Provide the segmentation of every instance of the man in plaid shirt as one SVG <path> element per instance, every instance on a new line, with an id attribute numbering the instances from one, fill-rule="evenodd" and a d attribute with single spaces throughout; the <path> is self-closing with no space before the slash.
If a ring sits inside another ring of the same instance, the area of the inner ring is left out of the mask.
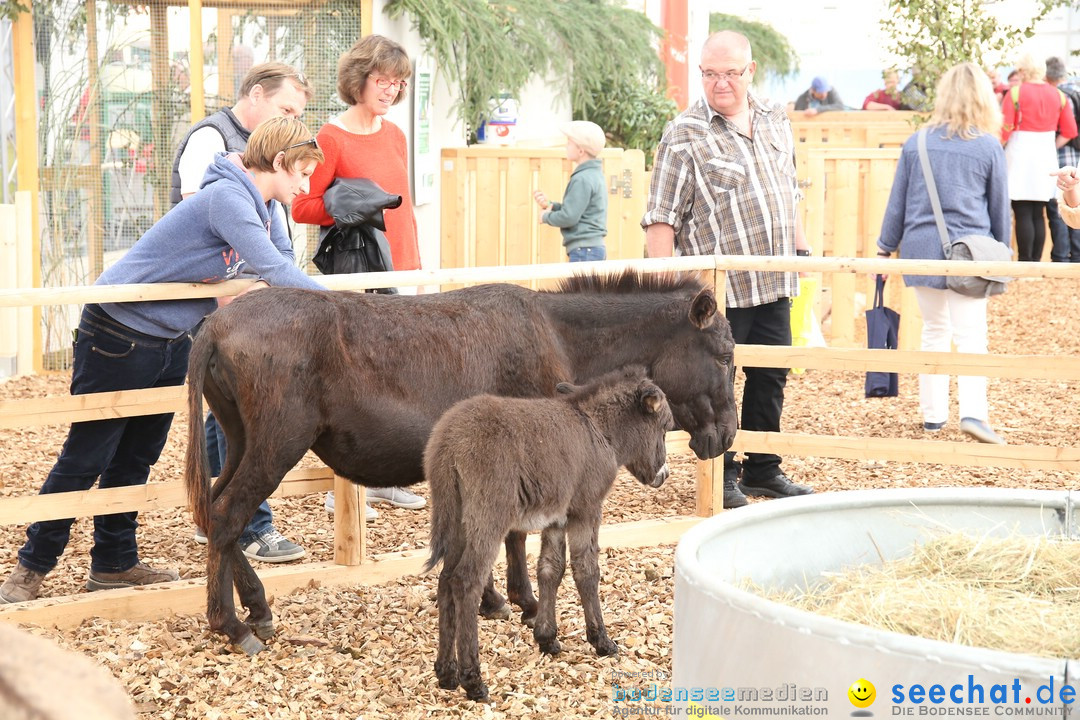
<path id="1" fill-rule="evenodd" d="M 665 130 L 654 165 L 647 210 L 642 220 L 650 257 L 714 254 L 776 256 L 810 255 L 795 216 L 799 197 L 794 164 L 794 143 L 790 124 L 782 106 L 766 106 L 747 91 L 756 70 L 748 38 L 733 31 L 719 31 L 706 40 L 700 64 L 704 97 L 679 115 Z M 793 272 L 733 271 L 727 275 L 726 314 L 736 343 L 791 345 L 790 299 L 798 294 L 798 274 Z M 783 497 L 813 493 L 811 488 L 791 482 L 780 468 L 781 458 L 775 454 L 749 453 L 742 464 L 742 483 L 738 482 L 738 466 L 731 451 L 725 455 L 724 508 L 745 506 L 745 495 Z M 746 368 L 740 427 L 747 430 L 779 432 L 788 369 Z"/>
<path id="2" fill-rule="evenodd" d="M 1055 262 L 1080 262 L 1080 230 L 1068 227 L 1060 215 L 1056 197 L 1049 200 L 1047 212 L 1052 242 L 1051 259 Z M 1064 63 L 1060 58 L 1052 57 L 1046 60 L 1046 82 L 1056 86 L 1066 94 L 1068 102 L 1075 104 L 1080 88 L 1068 79 Z M 1077 167 L 1080 162 L 1080 152 L 1074 147 L 1074 143 L 1067 141 L 1063 143 L 1059 135 L 1058 158 L 1060 167 Z"/>

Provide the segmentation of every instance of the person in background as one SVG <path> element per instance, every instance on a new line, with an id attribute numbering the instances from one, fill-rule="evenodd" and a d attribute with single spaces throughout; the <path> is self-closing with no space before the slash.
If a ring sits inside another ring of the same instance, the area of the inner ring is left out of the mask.
<path id="1" fill-rule="evenodd" d="M 823 112 L 844 110 L 846 109 L 838 93 L 824 77 L 818 76 L 812 79 L 811 87 L 800 95 L 793 104 L 794 111 L 802 111 L 807 116 L 812 116 Z"/>
<path id="2" fill-rule="evenodd" d="M 762 104 L 749 90 L 756 69 L 749 40 L 739 32 L 721 31 L 710 35 L 703 47 L 700 66 L 704 96 L 668 124 L 658 147 L 646 209 L 641 224 L 645 230 L 649 257 L 680 255 L 751 255 L 787 257 L 810 254 L 797 219 L 796 207 L 799 197 L 794 162 L 794 142 L 790 123 L 782 106 Z M 794 272 L 729 271 L 726 294 L 726 316 L 736 343 L 788 346 L 791 342 L 791 298 L 798 294 L 798 274 Z M 746 496 L 783 497 L 811 494 L 812 488 L 792 482 L 780 468 L 782 458 L 772 453 L 749 453 L 742 464 L 742 482 L 733 451 L 724 457 L 724 508 L 746 506 Z M 746 430 L 779 432 L 788 368 L 746 368 L 740 427 Z"/>
<path id="3" fill-rule="evenodd" d="M 1001 81 L 999 71 L 995 68 L 986 68 L 985 71 L 996 95 L 1000 98 L 1007 92 L 1010 87 L 1008 83 Z"/>
<path id="4" fill-rule="evenodd" d="M 862 110 L 879 111 L 911 110 L 901 100 L 898 88 L 899 84 L 899 73 L 892 68 L 883 72 L 884 88 L 874 91 L 865 98 L 862 106 Z"/>
<path id="5" fill-rule="evenodd" d="M 245 154 L 219 155 L 207 172 L 200 192 L 163 215 L 124 256 L 100 275 L 95 285 L 110 285 L 173 282 L 214 283 L 236 278 L 246 269 L 261 279 L 254 285 L 324 289 L 295 266 L 290 241 L 275 212 L 278 203 L 288 203 L 303 189 L 322 155 L 305 125 L 296 118 L 271 118 L 260 125 L 251 136 Z M 212 298 L 92 304 L 84 306 L 75 337 L 71 389 L 72 395 L 182 385 L 186 377 L 192 330 L 217 306 Z M 97 482 L 100 488 L 144 485 L 165 444 L 173 415 L 163 414 L 72 423 L 59 457 L 39 492 L 43 494 L 87 490 Z M 94 539 L 87 590 L 141 586 L 178 580 L 178 572 L 149 566 L 141 560 L 136 540 L 137 512 L 94 516 Z M 27 541 L 19 551 L 17 567 L 0 588 L 0 602 L 11 603 L 37 599 L 45 576 L 55 567 L 69 540 L 74 518 L 35 522 L 26 530 Z"/>
<path id="6" fill-rule="evenodd" d="M 598 157 L 606 142 L 605 134 L 597 124 L 587 121 L 573 121 L 562 126 L 561 130 L 567 138 L 566 157 L 575 165 L 561 202 L 551 202 L 541 190 L 534 191 L 534 200 L 543 211 L 539 222 L 560 228 L 565 248 L 570 262 L 606 260 L 604 238 L 607 233 L 607 190 L 603 175 L 602 164 Z"/>
<path id="7" fill-rule="evenodd" d="M 927 149 L 949 236 L 952 240 L 968 235 L 990 236 L 1009 246 L 1010 234 L 1006 161 L 997 136 L 1003 120 L 987 74 L 973 63 L 963 63 L 948 70 L 938 83 L 934 110 L 927 126 Z M 879 257 L 888 257 L 898 251 L 900 259 L 945 260 L 944 251 L 919 156 L 916 133 L 903 146 L 877 245 Z M 947 288 L 944 276 L 903 275 L 905 286 L 913 287 L 923 319 L 921 350 L 948 353 L 954 342 L 959 353 L 987 353 L 987 298 L 968 297 Z M 987 379 L 982 376 L 959 376 L 957 383 L 961 431 L 980 442 L 1001 444 L 1005 442 L 988 424 Z M 936 432 L 945 427 L 949 416 L 949 375 L 919 375 L 920 404 L 925 432 Z"/>
<path id="8" fill-rule="evenodd" d="M 319 131 L 317 137 L 327 159 L 314 171 L 309 192 L 298 197 L 291 209 L 296 222 L 327 226 L 335 224 L 324 205 L 323 194 L 336 178 L 367 178 L 385 191 L 402 197 L 401 206 L 383 211 L 394 270 L 400 271 L 420 269 L 420 259 L 417 228 L 410 191 L 406 138 L 401 129 L 385 117 L 391 107 L 405 99 L 412 64 L 401 45 L 381 35 L 367 35 L 340 56 L 338 67 L 338 94 L 348 109 L 328 121 Z M 381 502 L 408 509 L 420 509 L 426 505 L 426 499 L 403 488 L 367 488 L 366 520 L 374 520 L 379 513 L 369 506 Z M 334 510 L 333 492 L 326 496 L 326 510 Z"/>
<path id="9" fill-rule="evenodd" d="M 1071 228 L 1063 221 L 1059 212 L 1058 199 L 1054 197 L 1048 202 L 1047 213 L 1051 238 L 1051 261 L 1056 262 L 1073 262 L 1080 263 L 1080 230 Z M 1052 57 L 1046 60 L 1046 81 L 1055 86 L 1066 96 L 1075 121 L 1080 107 L 1080 88 L 1069 82 L 1064 62 L 1060 58 Z M 1080 164 L 1080 138 L 1074 138 L 1063 143 L 1059 137 L 1057 142 L 1058 164 L 1063 167 L 1074 167 Z"/>
<path id="10" fill-rule="evenodd" d="M 1018 259 L 1023 262 L 1037 262 L 1041 260 L 1045 244 L 1046 226 L 1045 210 L 1054 193 L 1054 185 L 1049 176 L 1059 168 L 1057 149 L 1077 135 L 1077 126 L 1068 98 L 1054 86 L 1045 81 L 1044 67 L 1038 66 L 1026 55 L 1016 67 L 1023 82 L 1012 87 L 1002 102 L 1003 124 L 1001 134 L 1008 165 L 1008 187 L 1014 215 Z"/>
<path id="11" fill-rule="evenodd" d="M 243 153 L 252 132 L 262 121 L 274 117 L 300 117 L 315 92 L 304 75 L 288 64 L 269 62 L 251 68 L 241 81 L 236 104 L 210 115 L 194 125 L 181 141 L 174 159 L 170 193 L 172 206 L 193 195 L 199 188 L 206 172 L 220 152 Z M 267 562 L 288 562 L 302 558 L 306 553 L 304 548 L 286 538 L 274 527 L 272 513 L 268 501 L 263 501 L 240 538 L 240 544 L 247 558 Z M 225 437 L 212 413 L 208 413 L 206 421 L 207 446 L 212 476 L 219 475 L 224 464 L 227 449 Z M 278 205 L 276 222 L 288 232 L 287 219 L 283 208 Z M 196 528 L 193 540 L 206 545 L 207 539 L 203 529 Z M 234 61 L 238 56 L 237 50 L 246 46 L 235 46 Z"/>

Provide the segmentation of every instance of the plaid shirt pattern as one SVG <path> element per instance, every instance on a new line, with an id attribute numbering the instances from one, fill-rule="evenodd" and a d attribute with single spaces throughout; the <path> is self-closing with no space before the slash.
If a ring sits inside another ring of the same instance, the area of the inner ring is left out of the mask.
<path id="1" fill-rule="evenodd" d="M 716 112 L 702 99 L 683 112 L 667 126 L 659 146 L 651 180 L 647 210 L 641 222 L 642 228 L 659 222 L 672 225 L 675 233 L 675 255 L 738 255 L 791 256 L 795 254 L 795 212 L 799 197 L 794 162 L 794 142 L 789 120 L 781 106 L 765 107 L 751 95 L 749 99 L 753 137 L 742 135 L 728 119 Z M 728 275 L 726 302 L 728 307 L 752 307 L 798 295 L 798 273 L 782 272 L 731 271 Z"/>
<path id="2" fill-rule="evenodd" d="M 1068 144 L 1058 149 L 1058 153 L 1059 167 L 1068 165 L 1076 168 L 1079 161 L 1080 163 L 1080 152 L 1075 149 Z M 1080 88 L 1074 83 L 1070 81 L 1058 85 L 1059 89 L 1064 90 L 1078 91 Z M 1069 102 L 1073 102 L 1070 96 Z"/>

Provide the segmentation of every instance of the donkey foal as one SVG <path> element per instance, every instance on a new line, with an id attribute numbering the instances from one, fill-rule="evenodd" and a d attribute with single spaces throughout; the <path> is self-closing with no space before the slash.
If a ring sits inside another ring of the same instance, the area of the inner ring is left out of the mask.
<path id="1" fill-rule="evenodd" d="M 585 615 L 588 639 L 599 655 L 612 655 L 619 649 L 606 633 L 598 597 L 598 533 L 603 502 L 622 464 L 643 484 L 658 488 L 666 479 L 665 431 L 672 426 L 672 416 L 663 392 L 646 376 L 644 368 L 634 367 L 607 374 L 582 387 L 559 384 L 560 398 L 518 399 L 482 395 L 457 403 L 437 422 L 424 454 L 425 474 L 430 484 L 432 512 L 431 553 L 426 569 L 444 562 L 438 583 L 439 645 L 435 671 L 442 689 L 464 688 L 470 700 L 487 700 L 488 691 L 479 674 L 477 613 L 482 591 L 504 537 L 511 531 L 543 530 L 538 564 L 539 606 L 533 636 L 544 653 L 559 653 L 554 601 L 566 568 L 565 547 L 569 538 L 572 572 Z"/>

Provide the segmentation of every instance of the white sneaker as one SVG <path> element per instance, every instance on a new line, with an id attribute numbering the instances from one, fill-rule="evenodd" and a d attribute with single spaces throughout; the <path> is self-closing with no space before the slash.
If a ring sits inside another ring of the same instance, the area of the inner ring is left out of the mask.
<path id="1" fill-rule="evenodd" d="M 333 491 L 328 491 L 325 497 L 324 504 L 326 511 L 332 514 L 335 508 L 334 495 Z M 365 522 L 371 522 L 378 518 L 378 512 L 368 505 L 365 505 Z"/>
<path id="2" fill-rule="evenodd" d="M 419 509 L 426 506 L 426 499 L 400 487 L 389 487 L 385 488 L 366 488 L 368 502 L 372 504 L 387 503 L 400 508 L 411 509 Z"/>

